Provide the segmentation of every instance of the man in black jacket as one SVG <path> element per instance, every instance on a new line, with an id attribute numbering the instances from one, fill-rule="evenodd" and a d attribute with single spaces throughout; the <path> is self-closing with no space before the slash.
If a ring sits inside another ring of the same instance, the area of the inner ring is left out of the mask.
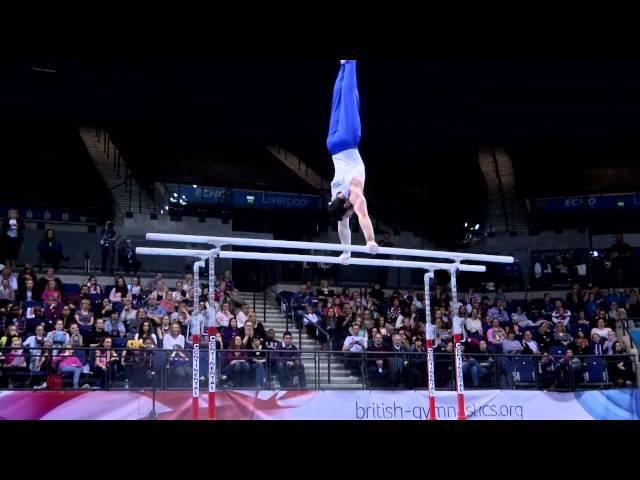
<path id="1" fill-rule="evenodd" d="M 288 331 L 283 334 L 283 341 L 276 356 L 275 367 L 279 383 L 281 388 L 285 388 L 290 386 L 291 380 L 294 376 L 298 376 L 298 384 L 299 388 L 306 388 L 306 378 L 303 364 L 300 358 L 300 354 L 298 350 L 292 342 L 292 334 Z"/>
<path id="2" fill-rule="evenodd" d="M 383 343 L 383 336 L 377 331 L 374 336 L 374 343 L 367 351 L 367 372 L 370 388 L 383 388 L 387 386 L 389 378 L 389 366 L 387 362 L 388 350 L 387 346 Z"/>

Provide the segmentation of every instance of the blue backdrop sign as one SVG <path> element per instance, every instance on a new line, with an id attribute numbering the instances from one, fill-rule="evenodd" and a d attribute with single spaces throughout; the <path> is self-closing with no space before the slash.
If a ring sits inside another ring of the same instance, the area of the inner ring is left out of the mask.
<path id="1" fill-rule="evenodd" d="M 224 206 L 236 208 L 244 208 L 316 211 L 320 209 L 320 195 L 310 195 L 252 190 L 228 189 L 219 187 L 167 184 L 167 188 L 169 199 L 174 199 L 172 203 L 178 203 L 181 199 L 188 205 Z"/>
<path id="2" fill-rule="evenodd" d="M 636 193 L 630 193 L 628 194 L 606 195 L 594 196 L 564 197 L 536 199 L 535 203 L 538 210 L 550 212 L 575 212 L 581 210 L 587 209 L 603 211 L 607 210 L 628 209 L 640 209 L 640 194 Z"/>

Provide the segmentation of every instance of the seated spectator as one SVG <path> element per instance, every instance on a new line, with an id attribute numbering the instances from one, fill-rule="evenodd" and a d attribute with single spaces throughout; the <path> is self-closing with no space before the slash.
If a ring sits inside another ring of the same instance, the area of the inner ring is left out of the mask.
<path id="1" fill-rule="evenodd" d="M 385 304 L 385 296 L 384 292 L 381 288 L 380 283 L 375 283 L 372 290 L 368 293 L 368 297 L 372 299 L 374 304 L 380 311 L 381 306 Z"/>
<path id="2" fill-rule="evenodd" d="M 548 293 L 544 293 L 542 306 L 541 307 L 541 313 L 543 313 L 550 316 L 553 312 L 555 310 L 555 306 L 554 302 L 552 302 L 551 298 L 551 294 L 547 292 Z"/>
<path id="3" fill-rule="evenodd" d="M 29 314 L 29 309 L 27 309 L 27 314 L 25 318 L 25 334 L 30 335 L 34 333 L 37 326 L 42 325 L 44 329 L 45 323 L 43 315 L 43 310 L 41 306 L 36 306 L 32 308 L 31 317 Z"/>
<path id="4" fill-rule="evenodd" d="M 189 359 L 185 354 L 182 347 L 177 343 L 173 346 L 173 350 L 169 357 L 169 362 L 170 374 L 174 379 L 175 381 L 173 386 L 180 387 L 187 386 L 191 377 L 192 372 L 189 366 Z"/>
<path id="5" fill-rule="evenodd" d="M 524 350 L 523 344 L 516 339 L 516 333 L 512 330 L 507 331 L 507 337 L 502 344 L 502 353 L 506 355 L 512 355 L 520 353 Z"/>
<path id="6" fill-rule="evenodd" d="M 591 342 L 589 346 L 588 354 L 597 356 L 604 355 L 603 341 L 598 333 L 593 333 L 591 337 Z"/>
<path id="7" fill-rule="evenodd" d="M 146 336 L 142 343 L 142 349 L 137 353 L 135 349 L 131 352 L 139 354 L 134 357 L 136 362 L 133 367 L 134 384 L 141 387 L 149 387 L 153 385 L 160 370 L 164 365 L 159 354 L 156 350 L 157 346 L 151 336 Z"/>
<path id="8" fill-rule="evenodd" d="M 84 300 L 88 301 L 91 306 L 93 302 L 89 294 L 89 287 L 85 284 L 84 284 L 80 286 L 80 292 L 78 296 L 74 299 L 74 305 L 76 310 L 80 308 L 81 305 Z"/>
<path id="9" fill-rule="evenodd" d="M 401 313 L 401 303 L 398 298 L 394 298 L 392 304 L 389 308 L 386 317 L 388 322 L 393 325 L 397 325 L 396 328 L 400 328 L 397 324 L 398 318 L 402 316 Z M 400 319 L 400 324 L 401 326 L 402 319 Z"/>
<path id="10" fill-rule="evenodd" d="M 500 326 L 500 322 L 496 317 L 492 321 L 492 326 L 487 332 L 487 339 L 489 344 L 496 345 L 501 345 L 505 338 L 505 333 L 504 329 Z"/>
<path id="11" fill-rule="evenodd" d="M 160 302 L 166 298 L 170 293 L 169 289 L 166 286 L 164 280 L 160 280 L 157 282 L 157 286 L 155 290 L 150 293 L 150 298 L 155 298 L 157 302 Z"/>
<path id="12" fill-rule="evenodd" d="M 105 319 L 110 317 L 110 312 L 114 310 L 114 308 L 108 298 L 104 298 L 101 303 L 96 304 L 96 306 L 94 310 L 98 317 Z"/>
<path id="13" fill-rule="evenodd" d="M 566 297 L 565 306 L 568 311 L 573 312 L 577 312 L 584 309 L 585 304 L 584 303 L 583 296 L 580 291 L 580 286 L 576 284 L 573 286 L 571 291 L 567 293 Z"/>
<path id="14" fill-rule="evenodd" d="M 126 328 L 124 324 L 120 319 L 120 316 L 116 310 L 111 310 L 108 314 L 104 323 L 104 328 L 108 335 L 114 337 L 121 338 L 125 336 L 126 332 Z"/>
<path id="15" fill-rule="evenodd" d="M 16 300 L 20 302 L 28 302 L 37 301 L 37 299 L 42 297 L 38 293 L 34 280 L 30 279 L 26 279 L 22 288 L 19 288 L 16 294 Z"/>
<path id="16" fill-rule="evenodd" d="M 619 341 L 615 341 L 613 348 L 613 352 L 607 359 L 609 377 L 615 386 L 617 387 L 632 386 L 635 382 L 636 376 L 634 372 L 631 357 L 627 356 L 627 353 L 623 343 Z"/>
<path id="17" fill-rule="evenodd" d="M 263 343 L 265 348 L 268 352 L 273 352 L 278 351 L 282 343 L 276 339 L 276 334 L 274 328 L 267 329 L 267 334 L 266 338 Z M 274 366 L 274 362 L 275 358 L 274 354 L 269 354 L 269 358 L 271 363 L 272 369 Z"/>
<path id="18" fill-rule="evenodd" d="M 6 329 L 9 325 L 13 325 L 17 328 L 17 333 L 21 336 L 25 335 L 26 327 L 26 318 L 22 315 L 22 311 L 18 305 L 8 305 L 8 312 L 3 315 L 0 315 L 0 319 L 2 319 L 5 321 L 1 325 Z"/>
<path id="19" fill-rule="evenodd" d="M 247 385 L 247 378 L 249 374 L 250 368 L 248 361 L 248 356 L 247 352 L 243 350 L 242 339 L 239 335 L 234 336 L 231 344 L 225 353 L 225 361 L 222 369 L 223 381 L 228 377 L 233 384 L 234 387 L 243 387 Z"/>
<path id="20" fill-rule="evenodd" d="M 389 351 L 388 359 L 391 385 L 395 387 L 401 387 L 407 384 L 409 371 L 408 366 L 408 358 L 407 353 L 409 350 L 404 342 L 401 334 L 394 334 L 392 338 L 392 345 Z"/>
<path id="21" fill-rule="evenodd" d="M 291 384 L 291 379 L 296 376 L 298 377 L 298 388 L 306 388 L 306 377 L 303 363 L 300 358 L 300 354 L 295 346 L 292 342 L 293 338 L 291 332 L 285 332 L 283 336 L 283 341 L 279 348 L 275 367 L 279 383 L 281 388 L 288 388 Z"/>
<path id="22" fill-rule="evenodd" d="M 541 352 L 542 353 L 548 352 L 550 347 L 554 341 L 554 337 L 552 332 L 548 323 L 544 323 L 539 326 L 535 338 Z"/>
<path id="23" fill-rule="evenodd" d="M 182 348 L 186 347 L 185 346 L 185 337 L 180 333 L 181 329 L 180 323 L 174 322 L 171 326 L 170 334 L 163 337 L 162 346 L 163 350 L 174 350 L 174 345 L 178 345 Z"/>
<path id="24" fill-rule="evenodd" d="M 62 320 L 57 320 L 55 324 L 54 330 L 49 332 L 44 340 L 52 343 L 53 348 L 62 348 L 70 342 L 70 338 L 68 333 L 64 331 L 64 324 Z M 53 355 L 57 354 L 56 350 Z"/>
<path id="25" fill-rule="evenodd" d="M 120 359 L 116 351 L 112 349 L 112 341 L 111 337 L 104 337 L 101 343 L 95 353 L 95 359 L 93 369 L 93 373 L 96 378 L 95 386 L 99 388 L 104 386 L 108 387 L 111 381 L 116 378 L 120 364 Z"/>
<path id="26" fill-rule="evenodd" d="M 83 368 L 83 363 L 75 353 L 72 344 L 67 344 L 64 349 L 53 359 L 52 364 L 54 368 L 61 374 L 70 373 L 73 375 L 73 388 L 76 389 L 80 388 L 79 383 L 80 378 Z M 89 388 L 89 384 L 86 384 L 82 387 Z"/>
<path id="27" fill-rule="evenodd" d="M 636 318 L 640 317 L 640 296 L 638 293 L 637 289 L 631 289 L 628 297 L 626 300 L 625 310 L 630 317 Z"/>
<path id="28" fill-rule="evenodd" d="M 442 344 L 435 349 L 434 348 L 435 356 L 435 373 L 436 387 L 450 389 L 453 384 L 454 374 L 454 345 L 452 341 L 448 341 L 446 345 Z"/>
<path id="29" fill-rule="evenodd" d="M 262 343 L 266 337 L 266 331 L 264 325 L 261 320 L 258 319 L 256 312 L 252 311 L 249 314 L 248 320 L 253 324 L 254 335 L 260 339 Z"/>
<path id="30" fill-rule="evenodd" d="M 351 299 L 350 298 L 351 293 L 349 289 L 349 288 L 344 287 L 346 288 L 343 288 L 341 293 L 339 297 L 341 306 L 342 305 L 343 306 L 350 304 Z"/>
<path id="31" fill-rule="evenodd" d="M 528 318 L 537 318 L 540 312 L 541 308 L 541 303 L 540 299 L 536 299 L 532 292 L 527 292 L 525 296 L 525 304 L 523 308 L 523 312 L 525 312 Z"/>
<path id="32" fill-rule="evenodd" d="M 173 299 L 173 296 L 171 291 L 167 291 L 167 293 L 164 297 L 163 299 L 158 301 L 158 304 L 165 312 L 174 314 L 175 312 L 176 303 Z"/>
<path id="33" fill-rule="evenodd" d="M 345 368 L 350 369 L 353 375 L 359 376 L 361 374 L 362 362 L 362 357 L 361 353 L 366 350 L 367 342 L 366 338 L 360 335 L 360 323 L 354 322 L 351 327 L 350 335 L 345 340 L 342 349 L 343 352 L 349 352 L 345 354 Z"/>
<path id="34" fill-rule="evenodd" d="M 384 345 L 390 345 L 391 343 L 392 337 L 394 330 L 392 326 L 388 323 L 386 321 L 384 317 L 378 314 L 374 323 L 383 340 Z"/>
<path id="35" fill-rule="evenodd" d="M 410 371 L 410 381 L 409 388 L 422 388 L 427 386 L 427 354 L 424 342 L 423 337 L 417 336 L 414 340 L 413 344 L 410 349 L 409 363 Z"/>
<path id="36" fill-rule="evenodd" d="M 573 340 L 571 334 L 567 331 L 564 322 L 559 322 L 556 326 L 554 333 L 554 341 L 555 345 L 561 345 L 568 346 Z"/>
<path id="37" fill-rule="evenodd" d="M 11 268 L 4 265 L 0 271 L 0 281 L 5 279 L 8 283 L 10 288 L 14 291 L 18 289 L 18 280 L 15 275 L 11 272 Z"/>
<path id="38" fill-rule="evenodd" d="M 47 286 L 43 292 L 41 298 L 44 303 L 47 304 L 50 298 L 54 298 L 57 303 L 62 303 L 62 298 L 61 291 L 57 287 L 56 282 L 52 280 L 47 283 Z"/>
<path id="39" fill-rule="evenodd" d="M 65 305 L 62 307 L 62 311 L 60 316 L 59 319 L 63 321 L 64 326 L 65 330 L 68 330 L 71 324 L 76 322 L 75 318 L 69 305 Z"/>
<path id="40" fill-rule="evenodd" d="M 18 275 L 17 284 L 18 288 L 16 289 L 19 290 L 25 285 L 26 280 L 31 279 L 37 287 L 38 280 L 37 276 L 30 263 L 25 263 L 24 267 L 21 273 Z"/>
<path id="41" fill-rule="evenodd" d="M 140 279 L 137 275 L 131 278 L 131 283 L 128 287 L 129 292 L 131 296 L 132 301 L 132 305 L 137 308 L 142 304 L 144 293 L 143 293 Z"/>
<path id="42" fill-rule="evenodd" d="M 35 334 L 28 337 L 22 344 L 23 347 L 27 348 L 31 356 L 30 368 L 32 371 L 36 369 L 36 362 L 41 353 L 41 350 L 44 346 L 46 338 L 43 325 L 36 326 Z M 11 345 L 12 338 L 19 338 L 17 334 L 8 341 L 5 338 L 5 342 L 0 342 L 4 348 L 5 343 Z"/>
<path id="43" fill-rule="evenodd" d="M 94 322 L 94 315 L 90 308 L 92 303 L 86 299 L 81 302 L 79 311 L 76 311 L 75 315 L 75 319 L 79 326 L 81 335 L 86 335 L 90 331 L 93 326 Z"/>
<path id="44" fill-rule="evenodd" d="M 55 276 L 55 272 L 54 268 L 48 268 L 45 275 L 37 281 L 37 286 L 36 290 L 40 293 L 39 294 L 41 298 L 42 293 L 47 287 L 47 286 L 52 279 L 56 284 L 57 291 L 62 291 L 63 287 L 62 281 L 57 277 Z"/>
<path id="45" fill-rule="evenodd" d="M 187 299 L 187 292 L 184 288 L 184 284 L 183 281 L 177 281 L 175 291 L 171 292 L 168 293 L 168 295 L 173 297 L 174 302 L 180 302 Z"/>
<path id="46" fill-rule="evenodd" d="M 102 296 L 103 294 L 101 286 L 97 282 L 97 278 L 94 276 L 89 276 L 87 283 L 88 291 L 89 295 L 96 299 L 102 300 Z"/>
<path id="47" fill-rule="evenodd" d="M 239 328 L 243 328 L 244 324 L 248 318 L 250 312 L 250 308 L 249 304 L 244 304 L 241 308 L 241 309 L 236 315 L 237 324 Z"/>
<path id="48" fill-rule="evenodd" d="M 16 299 L 16 294 L 14 289 L 9 286 L 9 279 L 3 277 L 0 283 L 0 300 L 5 300 L 13 303 Z"/>
<path id="49" fill-rule="evenodd" d="M 222 304 L 221 312 L 220 310 L 216 316 L 216 325 L 218 328 L 227 327 L 229 324 L 229 320 L 234 316 L 230 310 L 230 303 L 226 302 Z"/>
<path id="50" fill-rule="evenodd" d="M 313 307 L 310 305 L 306 305 L 306 311 L 303 317 L 303 324 L 306 326 L 307 332 L 312 338 L 316 338 L 316 327 L 320 320 L 318 316 L 314 311 Z"/>
<path id="51" fill-rule="evenodd" d="M 588 338 L 581 333 L 583 332 L 579 332 L 577 337 L 575 339 L 574 343 L 575 345 L 572 350 L 576 356 L 584 356 L 591 355 L 593 352 Z"/>
<path id="52" fill-rule="evenodd" d="M 463 375 L 470 375 L 472 382 L 472 386 L 477 389 L 480 385 L 480 379 L 490 374 L 494 360 L 487 348 L 487 342 L 481 339 L 477 346 L 470 343 L 462 344 L 464 351 L 462 368 L 463 366 Z"/>
<path id="53" fill-rule="evenodd" d="M 600 338 L 604 338 L 604 339 L 608 338 L 610 332 L 614 331 L 612 329 L 606 326 L 606 324 L 605 320 L 601 317 L 599 317 L 597 321 L 597 326 L 591 329 L 591 335 L 595 334 L 594 333 L 598 334 Z"/>
<path id="54" fill-rule="evenodd" d="M 603 346 L 604 353 L 607 355 L 612 355 L 614 354 L 614 350 L 615 344 L 618 340 L 615 333 L 616 332 L 610 331 L 607 338 L 604 343 Z"/>
<path id="55" fill-rule="evenodd" d="M 330 288 L 327 279 L 320 279 L 320 285 L 316 292 L 316 295 L 319 301 L 326 301 L 330 298 L 335 296 L 334 290 Z"/>
<path id="56" fill-rule="evenodd" d="M 598 307 L 598 303 L 593 292 L 591 292 L 586 295 L 588 295 L 588 299 L 585 304 L 585 314 L 587 319 L 593 319 L 595 316 Z"/>
<path id="57" fill-rule="evenodd" d="M 123 302 L 123 308 L 119 316 L 120 321 L 125 325 L 126 332 L 132 334 L 132 336 L 138 331 L 139 325 L 137 319 L 138 315 L 138 311 L 134 307 L 132 298 L 126 297 Z"/>
<path id="58" fill-rule="evenodd" d="M 259 337 L 256 336 L 251 339 L 251 350 L 248 354 L 250 367 L 255 373 L 255 385 L 259 388 L 265 388 L 268 382 L 267 377 L 267 353 L 263 348 L 262 342 Z M 246 335 L 245 338 L 249 338 Z"/>
<path id="59" fill-rule="evenodd" d="M 157 289 L 159 282 L 163 281 L 163 274 L 161 273 L 156 273 L 153 279 L 149 281 L 149 282 L 146 287 L 147 292 L 151 292 Z"/>
<path id="60" fill-rule="evenodd" d="M 217 303 L 226 302 L 233 303 L 231 298 L 232 294 L 232 290 L 227 285 L 226 281 L 222 280 L 215 288 L 214 293 L 214 301 Z"/>
<path id="61" fill-rule="evenodd" d="M 496 290 L 495 297 L 495 301 L 496 303 L 501 302 L 504 309 L 508 305 L 509 301 L 505 293 L 504 292 L 504 288 L 501 284 Z"/>
<path id="62" fill-rule="evenodd" d="M 69 328 L 69 342 L 72 347 L 79 349 L 84 346 L 84 343 L 82 335 L 80 333 L 79 327 L 77 323 L 72 323 Z M 80 352 L 83 353 L 85 352 Z"/>
<path id="63" fill-rule="evenodd" d="M 180 326 L 182 332 L 186 331 L 186 326 L 191 323 L 191 314 L 189 313 L 189 309 L 185 302 L 181 301 L 175 308 L 176 311 L 172 313 L 170 317 L 172 323 L 177 322 Z M 204 325 L 197 331 L 202 332 L 204 329 Z"/>
<path id="64" fill-rule="evenodd" d="M 604 306 L 609 308 L 610 310 L 613 303 L 619 304 L 620 300 L 619 296 L 614 288 L 609 288 L 607 293 L 604 297 Z"/>
<path id="65" fill-rule="evenodd" d="M 110 291 L 109 299 L 112 304 L 119 303 L 123 303 L 124 299 L 129 295 L 129 290 L 126 284 L 125 280 L 122 276 L 118 276 L 114 288 Z"/>
<path id="66" fill-rule="evenodd" d="M 435 338 L 434 345 L 437 346 L 441 345 L 445 346 L 452 338 L 452 334 L 450 329 L 443 323 L 442 318 L 437 318 L 435 321 Z"/>
<path id="67" fill-rule="evenodd" d="M 87 334 L 83 336 L 85 342 L 85 346 L 93 348 L 99 347 L 102 343 L 103 339 L 109 336 L 104 329 L 104 321 L 102 318 L 98 318 L 94 323 L 91 330 Z M 110 342 L 112 340 L 109 338 Z"/>
<path id="68" fill-rule="evenodd" d="M 484 332 L 481 319 L 479 318 L 477 309 L 472 309 L 471 315 L 465 321 L 465 329 L 468 336 L 472 338 L 480 339 L 484 337 Z"/>
<path id="69" fill-rule="evenodd" d="M 4 355 L 4 365 L 3 374 L 7 377 L 9 389 L 20 387 L 24 387 L 25 383 L 29 376 L 29 369 L 27 366 L 26 357 L 26 353 L 22 348 L 22 343 L 19 337 L 11 337 L 11 350 Z"/>
<path id="70" fill-rule="evenodd" d="M 626 310 L 622 308 L 619 308 L 617 317 L 618 321 L 621 325 L 621 326 L 626 324 L 627 329 L 631 329 L 636 328 L 636 324 L 634 320 L 629 319 Z"/>
<path id="71" fill-rule="evenodd" d="M 148 305 L 146 309 L 146 314 L 147 318 L 151 321 L 157 326 L 161 324 L 162 318 L 167 312 L 162 307 L 158 305 L 157 297 L 153 296 L 148 297 Z"/>
<path id="72" fill-rule="evenodd" d="M 516 306 L 516 312 L 511 314 L 511 319 L 513 323 L 518 325 L 523 328 L 528 326 L 532 326 L 535 324 L 527 316 L 527 315 L 521 306 Z"/>
<path id="73" fill-rule="evenodd" d="M 560 306 L 552 313 L 552 319 L 555 324 L 563 323 L 566 327 L 571 321 L 571 312 L 567 310 L 564 307 Z"/>
<path id="74" fill-rule="evenodd" d="M 582 361 L 574 355 L 574 349 L 569 348 L 562 359 L 558 361 L 556 365 L 557 379 L 557 383 L 558 387 L 568 387 L 570 388 L 578 382 L 581 376 L 582 368 Z"/>
<path id="75" fill-rule="evenodd" d="M 368 348 L 367 359 L 367 370 L 370 388 L 383 388 L 387 386 L 389 374 L 389 366 L 387 360 L 388 347 L 384 343 L 383 336 L 377 331 L 373 336 L 373 340 L 372 345 Z"/>
<path id="76" fill-rule="evenodd" d="M 158 340 L 156 335 L 153 331 L 151 323 L 149 320 L 145 320 L 140 323 L 139 332 L 135 334 L 134 339 L 138 341 L 141 345 L 143 343 L 144 339 L 148 337 L 151 338 L 153 345 L 156 349 L 158 346 Z"/>
<path id="77" fill-rule="evenodd" d="M 50 332 L 54 327 L 56 322 L 60 316 L 62 312 L 62 305 L 58 301 L 55 296 L 50 296 L 43 310 L 43 318 L 45 325 L 45 331 Z"/>
<path id="78" fill-rule="evenodd" d="M 523 342 L 522 340 L 523 348 L 522 353 L 528 355 L 536 354 L 541 354 L 541 350 L 537 342 L 533 338 L 531 331 L 525 331 L 523 335 Z M 504 344 L 503 347 L 504 349 Z"/>
<path id="79" fill-rule="evenodd" d="M 240 330 L 238 327 L 237 321 L 235 317 L 232 317 L 227 327 L 223 327 L 222 331 L 223 347 L 225 349 L 229 348 L 233 340 L 236 336 L 240 336 Z"/>
<path id="80" fill-rule="evenodd" d="M 505 324 L 510 323 L 510 318 L 508 313 L 505 307 L 505 302 L 502 300 L 497 300 L 495 306 L 488 311 L 487 317 L 491 320 L 495 319 L 499 320 L 500 324 Z"/>
<path id="81" fill-rule="evenodd" d="M 156 328 L 156 334 L 159 344 L 163 346 L 163 341 L 164 337 L 170 335 L 171 327 L 171 320 L 169 316 L 163 316 L 161 325 Z"/>

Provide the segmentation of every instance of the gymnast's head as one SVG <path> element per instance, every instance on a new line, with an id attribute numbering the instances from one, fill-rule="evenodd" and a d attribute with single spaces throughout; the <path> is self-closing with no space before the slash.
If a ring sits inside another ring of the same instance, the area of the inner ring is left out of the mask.
<path id="1" fill-rule="evenodd" d="M 341 221 L 347 213 L 348 213 L 352 206 L 348 199 L 344 195 L 342 192 L 339 192 L 336 197 L 329 205 L 328 210 L 330 218 L 335 221 Z"/>

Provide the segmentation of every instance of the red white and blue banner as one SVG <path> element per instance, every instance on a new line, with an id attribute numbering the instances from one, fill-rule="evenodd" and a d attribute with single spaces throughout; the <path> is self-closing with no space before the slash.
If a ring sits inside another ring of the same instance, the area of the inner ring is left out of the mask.
<path id="1" fill-rule="evenodd" d="M 429 417 L 428 391 L 219 391 L 216 396 L 216 415 L 219 420 L 425 420 Z M 465 393 L 465 412 L 468 420 L 640 420 L 640 392 L 636 389 L 618 389 L 572 393 L 497 390 L 469 391 Z M 6 420 L 138 420 L 147 418 L 152 407 L 151 392 L 121 391 L 47 391 L 41 392 L 16 391 L 0 393 L 0 418 Z M 190 420 L 192 416 L 192 391 L 156 392 L 156 411 L 160 420 Z M 456 392 L 438 392 L 436 396 L 436 415 L 439 420 L 454 420 L 458 418 Z M 206 419 L 208 411 L 207 396 L 202 394 L 199 403 L 199 418 Z"/>

